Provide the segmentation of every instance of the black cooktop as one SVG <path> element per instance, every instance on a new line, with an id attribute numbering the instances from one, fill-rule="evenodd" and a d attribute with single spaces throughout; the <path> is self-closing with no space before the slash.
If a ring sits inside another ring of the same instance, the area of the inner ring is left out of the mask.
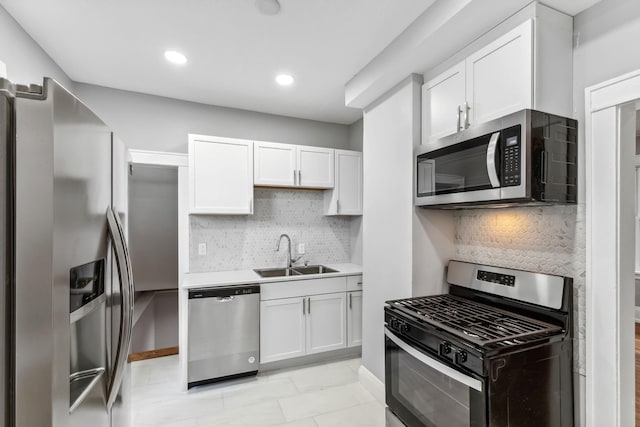
<path id="1" fill-rule="evenodd" d="M 523 316 L 518 314 L 449 294 L 445 294 L 388 301 L 388 305 L 420 321 L 425 322 L 454 334 L 462 339 L 483 347 L 495 344 L 516 345 L 539 339 L 541 336 L 554 335 L 562 332 L 562 327 Z"/>

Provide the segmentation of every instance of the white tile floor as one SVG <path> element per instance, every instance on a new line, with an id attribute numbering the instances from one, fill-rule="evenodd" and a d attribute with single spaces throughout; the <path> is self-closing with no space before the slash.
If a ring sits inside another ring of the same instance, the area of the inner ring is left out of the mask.
<path id="1" fill-rule="evenodd" d="M 359 383 L 357 371 L 360 365 L 360 358 L 350 359 L 306 367 L 262 373 L 255 377 L 198 387 L 186 392 L 180 392 L 178 355 L 132 363 L 134 427 L 192 427 L 237 426 L 342 427 L 385 427 L 384 407 Z"/>

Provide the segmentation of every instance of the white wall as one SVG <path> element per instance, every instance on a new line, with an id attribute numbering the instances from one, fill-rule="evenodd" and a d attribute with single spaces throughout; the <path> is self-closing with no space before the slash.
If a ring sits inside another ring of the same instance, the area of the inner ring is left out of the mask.
<path id="1" fill-rule="evenodd" d="M 187 134 L 191 133 L 287 143 L 347 149 L 349 141 L 349 127 L 345 125 L 293 118 L 202 104 L 85 84 L 77 83 L 74 88 L 79 97 L 103 119 L 126 143 L 129 148 L 136 149 L 187 153 Z"/>
<path id="2" fill-rule="evenodd" d="M 413 177 L 412 158 L 415 141 L 419 139 L 419 123 L 414 112 L 415 105 L 420 99 L 420 79 L 412 76 L 400 84 L 381 99 L 364 111 L 364 139 L 363 162 L 364 180 L 363 221 L 363 269 L 365 288 L 363 295 L 363 337 L 362 360 L 363 366 L 384 382 L 384 318 L 383 307 L 386 300 L 411 296 L 412 276 L 412 238 L 413 200 L 412 181 Z"/>
<path id="3" fill-rule="evenodd" d="M 10 80 L 16 83 L 31 84 L 42 84 L 43 76 L 52 77 L 68 89 L 73 91 L 73 83 L 69 78 L 60 68 L 20 26 L 6 11 L 1 5 L 0 8 L 0 61 L 4 62 L 7 68 L 7 75 Z"/>

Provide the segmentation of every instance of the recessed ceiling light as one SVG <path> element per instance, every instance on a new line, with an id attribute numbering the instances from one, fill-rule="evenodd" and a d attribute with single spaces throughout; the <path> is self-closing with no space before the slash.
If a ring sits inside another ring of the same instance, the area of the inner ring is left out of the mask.
<path id="1" fill-rule="evenodd" d="M 276 82 L 280 85 L 284 86 L 288 86 L 292 84 L 294 82 L 294 78 L 290 75 L 286 74 L 281 74 L 277 76 L 276 77 Z"/>
<path id="2" fill-rule="evenodd" d="M 187 58 L 182 53 L 175 51 L 171 50 L 167 50 L 164 54 L 166 60 L 175 64 L 184 64 L 187 62 Z"/>

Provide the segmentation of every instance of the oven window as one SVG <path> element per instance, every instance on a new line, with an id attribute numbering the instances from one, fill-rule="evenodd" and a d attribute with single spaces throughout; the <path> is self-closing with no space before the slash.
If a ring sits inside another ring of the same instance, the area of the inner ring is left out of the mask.
<path id="1" fill-rule="evenodd" d="M 491 134 L 421 155 L 417 157 L 417 196 L 419 197 L 468 191 L 480 190 L 493 188 L 490 180 L 487 163 L 487 153 Z M 499 162 L 500 143 L 498 144 L 494 161 Z M 501 169 L 497 163 L 496 172 L 499 176 Z"/>
<path id="2" fill-rule="evenodd" d="M 478 418 L 478 414 L 473 415 L 470 409 L 470 401 L 476 391 L 421 362 L 408 353 L 402 350 L 387 338 L 386 343 L 386 383 L 387 403 L 392 411 L 409 426 L 448 427 L 469 427 L 477 425 L 482 425 L 472 421 Z M 476 405 L 471 404 L 472 408 Z"/>

